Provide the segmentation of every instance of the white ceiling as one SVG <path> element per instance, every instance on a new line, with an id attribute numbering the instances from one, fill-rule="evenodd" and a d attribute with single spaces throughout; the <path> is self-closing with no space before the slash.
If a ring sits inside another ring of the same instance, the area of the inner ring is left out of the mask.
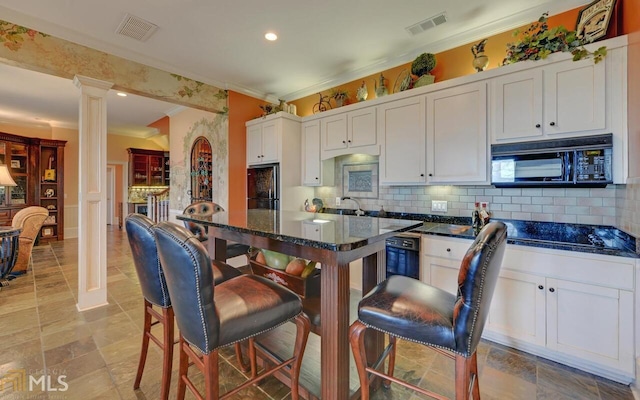
<path id="1" fill-rule="evenodd" d="M 227 1 L 207 0 L 0 0 L 0 18 L 50 34 L 57 37 L 220 87 L 275 101 L 279 98 L 293 100 L 413 60 L 416 55 L 426 51 L 435 53 L 529 23 L 546 11 L 552 15 L 589 3 L 584 0 L 333 0 L 316 1 L 282 0 L 271 1 L 243 0 Z M 14 67 L 0 66 L 0 118 L 36 118 L 62 126 L 77 123 L 78 91 L 70 81 L 21 70 L 19 82 Z M 124 131 L 137 124 L 145 126 L 161 117 L 176 106 L 130 95 L 125 100 L 109 97 L 108 104 L 110 130 L 116 119 Z M 127 12 L 159 26 L 157 30 L 147 41 L 142 42 L 114 33 Z M 404 28 L 446 11 L 447 22 L 412 37 Z M 268 31 L 274 31 L 280 36 L 276 42 L 267 42 L 263 35 Z"/>

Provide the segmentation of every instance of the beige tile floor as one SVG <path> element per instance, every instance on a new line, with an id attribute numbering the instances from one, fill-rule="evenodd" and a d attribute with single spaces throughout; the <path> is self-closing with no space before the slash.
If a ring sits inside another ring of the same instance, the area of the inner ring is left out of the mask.
<path id="1" fill-rule="evenodd" d="M 4 377 L 5 386 L 0 388 L 0 400 L 37 399 L 157 399 L 159 390 L 161 354 L 152 344 L 140 391 L 134 391 L 132 387 L 138 361 L 141 338 L 143 303 L 126 236 L 117 228 L 108 230 L 108 306 L 85 312 L 76 311 L 77 275 L 77 240 L 68 240 L 35 247 L 33 251 L 33 265 L 28 274 L 15 280 L 0 292 L 0 381 Z M 525 353 L 489 342 L 483 342 L 479 349 L 480 388 L 483 399 L 603 399 L 633 399 L 629 387 Z M 396 375 L 448 396 L 452 396 L 452 362 L 442 356 L 415 344 L 402 343 L 399 351 Z M 272 379 L 235 395 L 233 399 L 258 399 L 277 400 L 290 398 L 289 389 Z M 244 378 L 236 366 L 232 350 L 223 353 L 222 389 Z M 51 385 L 34 384 L 30 392 L 27 385 L 8 383 L 23 369 L 25 374 L 39 378 L 46 372 L 51 378 Z M 399 388 L 377 391 L 374 399 L 422 399 Z M 171 398 L 175 398 L 175 369 Z M 67 391 L 53 390 L 65 388 L 58 378 L 68 386 Z"/>

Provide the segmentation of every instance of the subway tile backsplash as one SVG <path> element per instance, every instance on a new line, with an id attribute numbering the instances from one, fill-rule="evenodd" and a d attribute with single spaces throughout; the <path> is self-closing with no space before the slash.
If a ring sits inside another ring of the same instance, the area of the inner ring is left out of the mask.
<path id="1" fill-rule="evenodd" d="M 496 218 L 614 226 L 632 235 L 640 236 L 640 179 L 634 179 L 627 185 L 609 185 L 605 188 L 586 189 L 582 188 L 496 188 L 492 186 L 380 186 L 378 198 L 372 199 L 358 198 L 364 209 L 371 210 L 378 210 L 383 206 L 386 211 L 445 215 L 452 216 L 470 216 L 476 202 L 488 202 L 490 210 Z M 327 207 L 335 207 L 335 198 L 343 195 L 341 187 L 343 165 L 355 163 L 349 156 L 336 158 L 336 187 L 321 187 L 316 189 L 315 196 L 322 199 Z M 431 211 L 431 200 L 447 200 L 448 210 L 445 214 Z M 339 208 L 356 208 L 354 203 L 345 201 Z M 360 155 L 357 162 L 377 162 L 376 156 L 363 161 Z"/>

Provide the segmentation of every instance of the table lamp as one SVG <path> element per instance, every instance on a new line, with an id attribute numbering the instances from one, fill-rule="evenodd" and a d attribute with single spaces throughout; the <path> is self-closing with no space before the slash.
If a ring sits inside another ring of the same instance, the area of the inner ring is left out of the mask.
<path id="1" fill-rule="evenodd" d="M 6 164 L 0 164 L 0 186 L 17 186 L 16 182 L 14 181 L 9 172 L 8 168 Z"/>

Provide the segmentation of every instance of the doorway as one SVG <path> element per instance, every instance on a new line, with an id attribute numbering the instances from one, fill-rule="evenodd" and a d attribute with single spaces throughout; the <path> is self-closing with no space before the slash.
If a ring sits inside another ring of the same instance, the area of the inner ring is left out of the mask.
<path id="1" fill-rule="evenodd" d="M 116 213 L 114 205 L 115 191 L 115 167 L 112 165 L 107 165 L 106 176 L 106 181 L 107 189 L 106 193 L 107 201 L 106 206 L 107 210 L 106 215 L 107 213 L 106 219 L 107 225 L 114 225 L 114 217 Z"/>

